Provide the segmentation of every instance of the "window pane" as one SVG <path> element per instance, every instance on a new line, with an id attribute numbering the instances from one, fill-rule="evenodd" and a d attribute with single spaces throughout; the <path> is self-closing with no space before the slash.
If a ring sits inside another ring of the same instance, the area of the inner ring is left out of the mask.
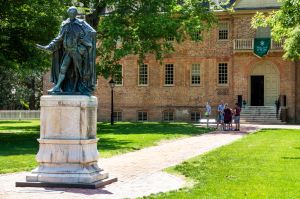
<path id="1" fill-rule="evenodd" d="M 256 31 L 256 38 L 270 38 L 271 36 L 271 31 L 270 27 L 258 27 Z"/>
<path id="2" fill-rule="evenodd" d="M 113 116 L 114 121 L 122 121 L 122 112 L 115 112 L 114 111 Z"/>
<path id="3" fill-rule="evenodd" d="M 192 65 L 191 74 L 191 84 L 194 85 L 199 85 L 200 83 L 200 65 L 198 64 L 194 64 Z"/>
<path id="4" fill-rule="evenodd" d="M 173 64 L 166 64 L 165 67 L 165 85 L 173 85 L 174 81 L 174 69 Z"/>
<path id="5" fill-rule="evenodd" d="M 123 77 L 122 70 L 122 65 L 119 65 L 116 69 L 114 76 L 114 80 L 116 85 L 122 85 L 123 83 L 122 81 L 123 79 L 122 75 Z"/>
<path id="6" fill-rule="evenodd" d="M 146 112 L 138 112 L 138 121 L 148 121 L 148 113 Z"/>
<path id="7" fill-rule="evenodd" d="M 174 121 L 174 113 L 173 112 L 165 111 L 163 114 L 163 120 L 166 121 Z"/>
<path id="8" fill-rule="evenodd" d="M 144 64 L 142 65 L 140 65 L 139 68 L 139 85 L 147 85 L 148 83 L 148 65 Z"/>
<path id="9" fill-rule="evenodd" d="M 227 63 L 219 63 L 219 67 L 218 82 L 220 84 L 227 84 L 228 82 L 228 67 Z"/>
<path id="10" fill-rule="evenodd" d="M 191 121 L 196 122 L 198 122 L 200 119 L 200 112 L 191 112 Z"/>
<path id="11" fill-rule="evenodd" d="M 220 22 L 218 26 L 219 30 L 219 40 L 228 40 L 229 24 L 230 23 L 225 22 L 221 22 L 221 24 Z"/>

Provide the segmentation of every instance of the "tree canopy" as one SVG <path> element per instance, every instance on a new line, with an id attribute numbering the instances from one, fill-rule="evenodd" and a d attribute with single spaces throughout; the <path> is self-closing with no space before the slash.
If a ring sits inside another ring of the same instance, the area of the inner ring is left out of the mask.
<path id="1" fill-rule="evenodd" d="M 201 40 L 201 32 L 210 29 L 216 21 L 213 12 L 209 11 L 208 0 L 163 0 L 102 0 L 102 6 L 105 5 L 106 9 L 100 18 L 98 26 L 98 39 L 99 43 L 98 48 L 99 68 L 101 73 L 105 75 L 114 73 L 114 68 L 119 65 L 120 59 L 128 55 L 137 55 L 141 64 L 148 53 L 155 54 L 156 60 L 161 60 L 165 54 L 173 51 L 173 44 L 170 40 L 181 42 L 188 38 L 195 40 Z"/>
<path id="2" fill-rule="evenodd" d="M 285 39 L 284 50 L 285 51 L 284 58 L 292 60 L 298 60 L 300 57 L 300 11 L 299 13 L 300 7 L 300 0 L 282 0 L 282 5 L 280 10 L 267 14 L 260 12 L 256 14 L 252 21 L 253 28 L 260 26 L 264 27 L 269 26 L 272 31 L 272 38 L 277 41 L 282 40 L 280 39 Z"/>
<path id="3" fill-rule="evenodd" d="M 14 107 L 19 106 L 21 102 L 28 105 L 28 101 L 31 108 L 35 108 L 34 92 L 40 92 L 41 78 L 42 74 L 49 68 L 50 64 L 49 56 L 37 49 L 35 45 L 38 43 L 45 43 L 49 42 L 49 39 L 55 37 L 59 29 L 59 26 L 66 9 L 67 1 L 53 0 L 49 1 L 45 0 L 31 0 L 13 1 L 6 0 L 1 1 L 0 12 L 0 95 L 1 97 L 0 108 L 6 109 L 10 103 L 17 102 Z M 16 93 L 14 97 L 12 97 L 11 90 L 16 88 Z"/>
<path id="4" fill-rule="evenodd" d="M 107 77 L 114 74 L 115 70 L 119 65 L 119 61 L 124 57 L 128 55 L 136 55 L 141 64 L 147 54 L 154 54 L 157 60 L 162 60 L 165 54 L 174 51 L 173 46 L 174 42 L 181 42 L 188 38 L 197 41 L 201 41 L 202 32 L 211 28 L 216 21 L 213 13 L 210 9 L 209 0 L 53 0 L 49 1 L 45 0 L 29 0 L 15 1 L 3 0 L 0 9 L 0 90 L 1 101 L 7 104 L 0 103 L 0 108 L 4 108 L 12 101 L 12 97 L 18 96 L 20 101 L 29 101 L 34 98 L 34 93 L 41 90 L 41 75 L 50 68 L 50 56 L 35 47 L 36 44 L 46 44 L 58 34 L 60 24 L 66 15 L 67 6 L 76 5 L 85 15 L 87 21 L 98 31 L 98 73 Z M 16 88 L 18 95 L 12 96 L 11 90 Z"/>

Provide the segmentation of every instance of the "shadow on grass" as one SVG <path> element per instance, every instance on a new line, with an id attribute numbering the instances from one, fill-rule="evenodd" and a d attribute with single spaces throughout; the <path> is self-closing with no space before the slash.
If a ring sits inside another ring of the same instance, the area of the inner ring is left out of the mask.
<path id="1" fill-rule="evenodd" d="M 176 135 L 174 134 L 183 135 L 189 135 L 200 134 L 205 133 L 211 131 L 210 129 L 196 127 L 192 124 L 186 123 L 159 123 L 155 122 L 139 123 L 131 123 L 128 122 L 124 123 L 117 123 L 111 127 L 110 123 L 98 123 L 97 129 L 97 133 L 100 134 L 125 134 L 123 135 L 130 134 L 145 134 L 149 133 L 154 134 L 165 134 L 163 135 L 169 134 Z"/>
<path id="2" fill-rule="evenodd" d="M 293 160 L 300 160 L 300 157 L 282 157 L 282 159 Z"/>
<path id="3" fill-rule="evenodd" d="M 1 119 L 0 124 L 9 124 L 7 123 L 12 124 L 17 124 L 15 125 L 22 123 L 32 123 L 31 119 L 30 121 L 26 121 L 22 120 L 23 121 L 15 120 L 2 120 Z"/>
<path id="4" fill-rule="evenodd" d="M 39 138 L 39 134 L 38 132 L 35 132 L 31 133 L 0 133 L 0 156 L 20 155 L 31 154 L 36 154 L 38 150 L 38 143 L 37 138 Z"/>
<path id="5" fill-rule="evenodd" d="M 28 131 L 33 132 L 39 132 L 40 128 L 40 126 L 38 125 L 34 125 L 30 126 L 0 126 L 0 134 L 2 130 L 2 132 L 8 131 L 6 132 L 15 131 L 17 130 L 19 133 L 19 131 L 30 132 Z"/>
<path id="6" fill-rule="evenodd" d="M 133 143 L 129 141 L 120 140 L 109 138 L 101 138 L 97 144 L 98 151 L 99 149 L 112 150 L 128 149 L 128 144 Z"/>

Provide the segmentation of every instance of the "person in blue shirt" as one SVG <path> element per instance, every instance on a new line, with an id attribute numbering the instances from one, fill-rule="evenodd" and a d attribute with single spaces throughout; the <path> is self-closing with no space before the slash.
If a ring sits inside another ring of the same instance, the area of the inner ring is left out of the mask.
<path id="1" fill-rule="evenodd" d="M 208 101 L 205 106 L 206 111 L 205 114 L 205 115 L 207 119 L 207 129 L 209 125 L 209 118 L 211 114 L 211 109 L 210 102 Z"/>
<path id="2" fill-rule="evenodd" d="M 217 130 L 220 124 L 223 131 L 224 127 L 224 112 L 225 106 L 223 100 L 221 100 L 220 104 L 218 106 L 217 113 L 218 111 L 217 122 Z"/>

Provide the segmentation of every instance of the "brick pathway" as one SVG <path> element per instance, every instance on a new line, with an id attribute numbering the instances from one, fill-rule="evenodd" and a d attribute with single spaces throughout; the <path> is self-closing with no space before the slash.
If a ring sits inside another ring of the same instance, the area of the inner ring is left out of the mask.
<path id="1" fill-rule="evenodd" d="M 152 193 L 165 192 L 186 186 L 186 182 L 183 178 L 165 173 L 163 169 L 179 164 L 183 161 L 216 148 L 230 143 L 242 137 L 246 132 L 258 130 L 258 127 L 244 127 L 244 132 L 240 133 L 216 132 L 193 137 L 164 142 L 157 146 L 146 148 L 138 151 L 125 154 L 106 159 L 99 159 L 100 167 L 104 168 L 112 176 L 118 177 L 119 181 L 103 188 L 94 190 L 86 189 L 47 188 L 15 188 L 15 181 L 25 181 L 26 172 L 0 175 L 0 199 L 33 199 L 37 198 L 44 199 L 73 199 L 86 197 L 91 198 L 104 199 L 132 198 L 144 196 L 148 195 Z"/>

